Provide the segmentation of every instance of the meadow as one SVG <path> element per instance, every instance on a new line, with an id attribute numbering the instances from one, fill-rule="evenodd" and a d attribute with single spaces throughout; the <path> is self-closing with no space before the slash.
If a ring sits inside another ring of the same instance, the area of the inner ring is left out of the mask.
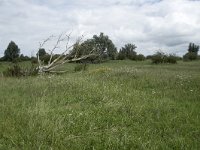
<path id="1" fill-rule="evenodd" d="M 20 78 L 0 77 L 0 150 L 56 150 L 60 149 L 75 150 L 102 150 L 111 149 L 115 150 L 144 149 L 160 150 L 163 149 L 190 149 L 195 150 L 200 149 L 200 61 L 188 62 L 178 62 L 178 64 L 168 64 L 154 65 L 147 61 L 140 62 L 132 61 L 111 61 L 101 64 L 90 64 L 86 71 L 74 72 L 74 68 L 77 64 L 67 64 L 63 67 L 69 71 L 65 74 L 59 75 L 50 74 L 42 76 L 24 77 Z M 6 64 L 0 63 L 0 72 L 4 71 Z"/>

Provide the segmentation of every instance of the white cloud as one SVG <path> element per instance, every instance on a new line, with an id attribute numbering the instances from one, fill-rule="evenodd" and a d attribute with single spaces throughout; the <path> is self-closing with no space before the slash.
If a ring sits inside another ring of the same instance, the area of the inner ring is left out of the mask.
<path id="1" fill-rule="evenodd" d="M 52 34 L 58 34 L 64 31 L 73 31 L 74 38 L 83 33 L 89 38 L 94 34 L 98 34 L 102 31 L 109 36 L 117 46 L 119 48 L 129 42 L 136 44 L 138 48 L 137 51 L 146 54 L 151 54 L 159 49 L 163 49 L 167 52 L 173 52 L 179 54 L 185 54 L 189 42 L 194 42 L 199 44 L 200 26 L 200 1 L 182 0 L 100 0 L 102 1 L 94 0 L 31 0 L 0 0 L 0 54 L 2 54 L 11 40 L 15 41 L 21 49 L 21 52 L 25 54 L 30 55 L 37 50 L 38 42 Z"/>

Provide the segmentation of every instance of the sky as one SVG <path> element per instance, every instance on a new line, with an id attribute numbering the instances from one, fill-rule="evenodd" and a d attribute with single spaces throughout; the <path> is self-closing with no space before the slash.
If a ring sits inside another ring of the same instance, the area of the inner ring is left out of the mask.
<path id="1" fill-rule="evenodd" d="M 63 32 L 69 33 L 72 32 L 71 39 L 71 43 L 80 36 L 84 34 L 84 39 L 92 38 L 93 35 L 97 35 L 101 32 L 109 36 L 113 43 L 117 46 L 118 50 L 127 43 L 135 44 L 137 47 L 136 51 L 145 55 L 150 55 L 159 50 L 168 53 L 173 53 L 181 56 L 187 52 L 187 49 L 190 42 L 200 45 L 200 0 L 0 0 L 0 56 L 2 56 L 10 41 L 14 41 L 19 47 L 22 53 L 29 56 L 34 55 L 38 51 L 39 43 L 51 35 L 55 35 L 56 36 Z M 55 39 L 46 44 L 48 50 L 52 45 Z M 62 46 L 57 51 L 57 53 L 62 52 Z"/>

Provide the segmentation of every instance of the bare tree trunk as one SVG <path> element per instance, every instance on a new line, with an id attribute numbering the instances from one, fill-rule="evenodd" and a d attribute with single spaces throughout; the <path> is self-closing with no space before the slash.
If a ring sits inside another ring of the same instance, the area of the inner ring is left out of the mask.
<path id="1" fill-rule="evenodd" d="M 72 58 L 70 58 L 71 56 L 70 50 L 72 50 L 75 45 L 75 44 L 79 43 L 78 44 L 82 42 L 83 36 L 78 39 L 75 43 L 69 46 L 69 44 L 71 33 L 70 34 L 66 34 L 64 35 L 63 33 L 58 36 L 56 43 L 50 51 L 50 57 L 47 65 L 43 64 L 41 60 L 40 61 L 39 53 L 37 54 L 38 68 L 38 72 L 39 74 L 50 73 L 62 73 L 66 71 L 62 70 L 57 70 L 55 69 L 62 65 L 69 62 L 74 62 L 82 60 L 85 60 L 91 57 L 99 55 L 92 51 L 87 55 L 81 56 L 82 57 L 77 57 L 78 50 L 76 53 Z M 56 59 L 52 60 L 53 59 L 54 51 L 59 48 L 59 44 L 62 42 L 66 42 L 65 48 L 66 46 L 66 48 Z M 50 36 L 41 43 L 39 49 L 40 49 L 54 36 Z"/>

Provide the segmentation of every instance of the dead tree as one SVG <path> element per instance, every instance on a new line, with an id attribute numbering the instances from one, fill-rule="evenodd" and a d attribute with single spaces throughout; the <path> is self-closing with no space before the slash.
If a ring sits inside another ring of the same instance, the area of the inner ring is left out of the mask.
<path id="1" fill-rule="evenodd" d="M 57 68 L 66 63 L 71 62 L 75 62 L 85 60 L 91 57 L 98 56 L 98 54 L 94 52 L 96 51 L 94 50 L 90 51 L 89 54 L 78 57 L 77 55 L 78 51 L 74 54 L 76 55 L 72 55 L 72 50 L 75 45 L 75 44 L 79 44 L 82 42 L 83 36 L 82 36 L 79 38 L 77 40 L 74 44 L 69 45 L 70 39 L 71 34 L 60 34 L 58 37 L 56 42 L 52 49 L 50 51 L 50 57 L 48 63 L 49 64 L 43 64 L 41 60 L 39 54 L 37 54 L 38 68 L 38 72 L 39 74 L 48 73 L 63 73 L 67 71 L 61 70 L 57 70 Z M 65 49 L 62 53 L 58 55 L 58 57 L 53 60 L 54 52 L 57 48 L 58 49 L 61 42 L 65 42 Z M 50 36 L 50 37 L 46 39 L 41 43 L 40 44 L 39 49 L 43 48 L 44 45 L 54 37 L 55 36 Z"/>

